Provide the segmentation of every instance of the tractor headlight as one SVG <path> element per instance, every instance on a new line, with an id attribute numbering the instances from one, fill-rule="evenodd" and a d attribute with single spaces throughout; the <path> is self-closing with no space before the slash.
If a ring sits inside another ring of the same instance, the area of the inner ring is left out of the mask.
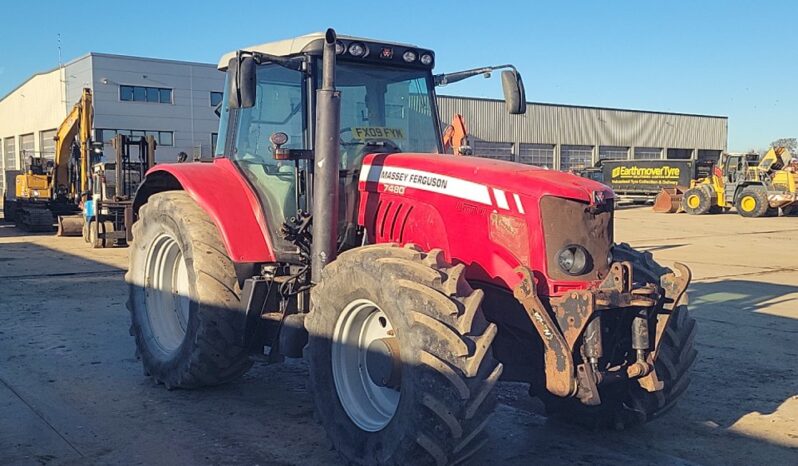
<path id="1" fill-rule="evenodd" d="M 368 50 L 364 44 L 359 42 L 354 42 L 349 45 L 348 51 L 351 56 L 356 57 L 366 57 Z"/>
<path id="2" fill-rule="evenodd" d="M 415 52 L 411 50 L 406 50 L 402 56 L 402 57 L 405 62 L 410 63 L 414 62 L 416 60 L 417 56 L 416 52 Z"/>
<path id="3" fill-rule="evenodd" d="M 335 46 L 335 51 L 336 55 L 340 55 L 344 53 L 346 51 L 346 47 L 344 43 L 340 41 L 336 41 Z"/>
<path id="4" fill-rule="evenodd" d="M 420 60 L 420 61 L 423 65 L 428 66 L 432 64 L 433 60 L 432 54 L 428 54 L 426 53 L 421 55 Z"/>
<path id="5" fill-rule="evenodd" d="M 590 263 L 588 251 L 584 247 L 577 245 L 569 245 L 562 249 L 557 256 L 557 260 L 560 267 L 566 274 L 576 276 L 584 274 L 588 270 Z"/>

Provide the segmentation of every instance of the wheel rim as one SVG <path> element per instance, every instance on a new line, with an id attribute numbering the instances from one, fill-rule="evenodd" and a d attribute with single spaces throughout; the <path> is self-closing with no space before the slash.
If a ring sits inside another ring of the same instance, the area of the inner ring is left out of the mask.
<path id="1" fill-rule="evenodd" d="M 741 201 L 741 206 L 744 211 L 748 212 L 753 211 L 756 205 L 756 200 L 751 196 L 745 196 Z"/>
<path id="2" fill-rule="evenodd" d="M 692 195 L 688 197 L 688 206 L 695 209 L 695 208 L 699 207 L 700 203 L 700 201 L 699 196 L 695 195 Z"/>
<path id="3" fill-rule="evenodd" d="M 171 354 L 179 348 L 185 338 L 189 315 L 190 297 L 190 290 L 188 270 L 183 254 L 176 240 L 167 234 L 162 234 L 155 239 L 148 251 L 146 263 L 145 290 L 146 312 L 154 340 L 164 353 Z"/>
<path id="4" fill-rule="evenodd" d="M 363 299 L 358 299 L 348 304 L 338 318 L 333 334 L 332 351 L 332 365 L 334 382 L 339 399 L 349 418 L 363 431 L 374 432 L 381 430 L 390 423 L 398 407 L 400 396 L 399 385 L 391 383 L 395 388 L 374 383 L 374 374 L 377 369 L 374 363 L 370 374 L 368 365 L 374 362 L 374 347 L 387 340 L 397 343 L 393 326 L 385 313 L 373 302 Z M 401 367 L 397 349 L 395 360 L 394 368 Z"/>

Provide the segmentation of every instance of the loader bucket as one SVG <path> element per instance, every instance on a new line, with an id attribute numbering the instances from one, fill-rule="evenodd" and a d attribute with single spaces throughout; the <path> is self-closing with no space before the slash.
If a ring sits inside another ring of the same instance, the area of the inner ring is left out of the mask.
<path id="1" fill-rule="evenodd" d="M 653 209 L 654 212 L 663 213 L 676 213 L 682 211 L 682 201 L 684 192 L 686 189 L 682 187 L 674 187 L 670 188 L 663 188 L 655 198 Z"/>
<path id="2" fill-rule="evenodd" d="M 68 216 L 58 216 L 57 223 L 57 236 L 82 236 L 84 221 L 83 215 L 70 215 Z"/>

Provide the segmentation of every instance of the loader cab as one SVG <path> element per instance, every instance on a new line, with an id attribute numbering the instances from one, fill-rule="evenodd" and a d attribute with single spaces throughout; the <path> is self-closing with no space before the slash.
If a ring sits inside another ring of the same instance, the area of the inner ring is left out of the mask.
<path id="1" fill-rule="evenodd" d="M 230 105 L 231 86 L 227 85 L 221 109 L 219 137 L 215 156 L 230 158 L 250 182 L 263 205 L 277 254 L 290 257 L 295 246 L 283 240 L 279 230 L 285 222 L 311 209 L 310 193 L 314 139 L 316 90 L 321 86 L 322 35 L 308 35 L 293 40 L 251 47 L 255 62 L 253 102 L 251 106 Z M 405 44 L 380 43 L 340 36 L 336 45 L 336 87 L 341 93 L 339 149 L 340 196 L 339 229 L 343 236 L 352 235 L 355 219 L 359 171 L 364 155 L 377 152 L 442 152 L 441 130 L 437 116 L 432 69 L 434 62 L 434 52 Z M 228 70 L 228 81 L 239 78 L 235 55 L 227 55 L 220 61 L 220 67 Z M 356 239 L 341 237 L 339 241 Z"/>

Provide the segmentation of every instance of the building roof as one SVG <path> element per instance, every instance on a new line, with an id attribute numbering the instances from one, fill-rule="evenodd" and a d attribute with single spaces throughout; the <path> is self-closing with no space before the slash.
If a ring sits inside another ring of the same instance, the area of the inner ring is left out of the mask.
<path id="1" fill-rule="evenodd" d="M 68 66 L 85 59 L 93 56 L 98 57 L 117 58 L 155 62 L 180 64 L 189 65 L 209 67 L 216 67 L 211 63 L 194 62 L 168 59 L 152 58 L 126 55 L 92 52 L 88 52 L 73 59 L 59 66 L 43 71 L 35 73 L 30 76 L 0 98 L 0 102 L 15 92 L 37 76 L 45 75 L 56 71 L 63 67 Z"/>
<path id="2" fill-rule="evenodd" d="M 314 42 L 325 39 L 325 32 L 315 32 L 309 34 L 287 39 L 246 47 L 240 50 L 256 52 L 277 56 L 287 56 L 299 54 Z M 417 48 L 416 45 L 363 38 L 350 36 L 338 35 L 338 39 L 350 41 L 376 42 L 383 44 Z M 232 51 L 223 55 L 218 64 L 218 69 L 226 69 L 231 58 L 235 57 L 237 51 Z"/>

